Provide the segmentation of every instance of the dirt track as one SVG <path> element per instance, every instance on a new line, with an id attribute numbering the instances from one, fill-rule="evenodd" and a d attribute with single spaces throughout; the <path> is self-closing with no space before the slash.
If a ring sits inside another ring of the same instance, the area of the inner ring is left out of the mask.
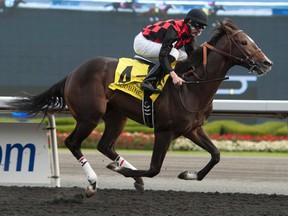
<path id="1" fill-rule="evenodd" d="M 166 216 L 171 215 L 175 216 L 190 215 L 221 215 L 246 216 L 251 215 L 255 216 L 260 215 L 265 215 L 270 216 L 277 215 L 281 216 L 288 215 L 287 210 L 288 196 L 272 195 L 232 194 L 179 192 L 173 191 L 155 191 L 147 190 L 144 194 L 140 194 L 132 190 L 123 190 L 107 189 L 99 190 L 97 195 L 89 199 L 83 198 L 83 189 L 78 187 L 70 188 L 50 188 L 36 187 L 32 188 L 24 187 L 19 188 L 11 187 L 0 187 L 1 194 L 0 203 L 0 209 L 1 215 L 17 215 L 44 216 L 49 215 L 58 216 L 99 215 L 103 216 L 122 215 L 128 216 L 151 215 L 155 216 L 160 215 Z"/>
<path id="2" fill-rule="evenodd" d="M 221 162 L 208 175 L 203 181 L 199 182 L 178 180 L 177 176 L 184 168 L 192 171 L 196 171 L 203 167 L 209 157 L 191 155 L 187 156 L 167 155 L 162 171 L 158 176 L 152 179 L 144 178 L 146 190 L 143 194 L 136 192 L 133 188 L 133 181 L 123 177 L 105 168 L 110 161 L 101 155 L 87 153 L 86 156 L 97 173 L 100 188 L 94 197 L 86 199 L 84 195 L 84 189 L 87 184 L 84 173 L 70 153 L 61 152 L 59 156 L 61 172 L 61 188 L 41 187 L 28 187 L 0 186 L 0 215 L 33 215 L 37 216 L 56 215 L 99 215 L 103 216 L 120 215 L 156 215 L 198 215 L 260 215 L 288 215 L 287 168 L 288 164 L 286 158 L 239 157 L 223 157 Z M 138 168 L 145 168 L 149 165 L 150 155 L 122 155 Z"/>

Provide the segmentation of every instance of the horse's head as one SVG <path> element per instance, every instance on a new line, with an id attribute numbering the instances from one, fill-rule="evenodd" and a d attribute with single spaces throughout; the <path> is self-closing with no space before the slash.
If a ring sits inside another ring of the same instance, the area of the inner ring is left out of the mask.
<path id="1" fill-rule="evenodd" d="M 222 23 L 219 23 L 219 28 L 223 30 L 226 34 L 228 38 L 226 46 L 229 46 L 231 58 L 235 63 L 237 65 L 239 65 L 249 69 L 250 71 L 259 74 L 257 75 L 262 75 L 268 72 L 272 69 L 272 61 L 267 57 L 250 37 L 236 26 L 231 20 L 226 18 Z"/>
<path id="2" fill-rule="evenodd" d="M 170 4 L 169 4 L 164 8 L 168 11 L 170 9 L 174 9 L 176 7 Z"/>
<path id="3" fill-rule="evenodd" d="M 169 4 L 167 6 L 166 4 L 164 8 L 164 6 L 160 7 L 157 8 L 161 11 L 162 15 L 166 16 L 169 9 L 174 9 L 175 7 L 173 5 Z"/>
<path id="4" fill-rule="evenodd" d="M 215 5 L 213 8 L 216 12 L 220 10 L 226 11 L 225 10 L 225 8 L 221 5 Z"/>

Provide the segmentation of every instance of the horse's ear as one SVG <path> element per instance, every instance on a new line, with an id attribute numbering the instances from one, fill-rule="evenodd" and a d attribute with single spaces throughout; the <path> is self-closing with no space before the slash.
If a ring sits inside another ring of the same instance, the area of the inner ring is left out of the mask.
<path id="1" fill-rule="evenodd" d="M 225 18 L 222 23 L 222 27 L 224 28 L 227 33 L 231 33 L 235 30 L 233 28 L 234 24 L 230 18 Z"/>
<path id="2" fill-rule="evenodd" d="M 223 21 L 223 24 L 229 26 L 234 26 L 235 25 L 231 19 L 227 17 L 225 17 Z"/>

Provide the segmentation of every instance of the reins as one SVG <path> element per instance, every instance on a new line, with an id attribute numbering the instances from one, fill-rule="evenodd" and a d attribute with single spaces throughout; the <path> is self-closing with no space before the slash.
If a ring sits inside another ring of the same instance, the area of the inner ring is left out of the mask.
<path id="1" fill-rule="evenodd" d="M 252 62 L 251 61 L 249 57 L 246 57 L 246 59 L 240 58 L 236 56 L 232 55 L 231 54 L 218 49 L 215 47 L 211 45 L 206 42 L 204 42 L 201 46 L 203 49 L 203 66 L 205 74 L 207 74 L 207 58 L 208 54 L 207 53 L 207 49 L 208 49 L 212 50 L 221 55 L 228 57 L 228 58 L 236 60 L 242 62 L 248 61 Z M 236 45 L 233 39 L 234 36 L 240 32 L 242 32 L 242 30 L 237 30 L 230 38 L 227 34 L 229 41 L 233 40 L 231 41 Z M 243 53 L 241 49 L 237 46 L 241 51 Z M 224 80 L 225 78 L 221 79 L 219 80 Z"/>
<path id="2" fill-rule="evenodd" d="M 236 60 L 242 63 L 244 62 L 248 64 L 248 65 L 252 67 L 249 70 L 251 71 L 255 65 L 255 62 L 250 58 L 252 57 L 257 53 L 261 51 L 262 50 L 258 48 L 254 53 L 249 56 L 248 57 L 234 40 L 233 37 L 237 34 L 241 32 L 243 32 L 243 30 L 238 30 L 231 36 L 229 37 L 227 34 L 228 39 L 233 42 L 233 43 L 241 52 L 246 58 L 240 58 L 231 54 L 218 49 L 211 45 L 206 42 L 205 41 L 202 45 L 201 43 L 201 47 L 203 47 L 203 64 L 204 70 L 206 73 L 207 61 L 207 49 L 213 50 L 214 51 L 219 54 L 227 57 L 231 59 Z"/>
<path id="3" fill-rule="evenodd" d="M 217 78 L 209 80 L 206 80 L 207 70 L 207 64 L 208 54 L 207 49 L 213 50 L 214 51 L 219 54 L 227 57 L 230 59 L 236 60 L 242 62 L 240 63 L 245 62 L 249 64 L 249 66 L 252 62 L 251 68 L 253 68 L 254 61 L 250 60 L 251 57 L 245 55 L 242 49 L 237 45 L 233 39 L 234 36 L 240 32 L 242 32 L 242 30 L 238 30 L 230 37 L 227 35 L 230 45 L 230 52 L 231 50 L 231 40 L 233 43 L 241 52 L 246 58 L 247 59 L 240 58 L 231 54 L 218 49 L 211 45 L 206 42 L 200 45 L 203 49 L 203 65 L 205 76 L 203 79 L 195 80 L 188 80 L 183 83 L 186 84 L 197 84 L 204 83 L 221 81 L 229 79 L 229 77 Z M 212 101 L 206 106 L 201 110 L 191 110 L 187 107 L 185 105 L 182 95 L 179 90 L 179 94 L 181 102 L 185 110 L 189 112 L 196 113 L 202 112 L 207 110 L 210 108 Z M 252 56 L 254 56 L 261 49 L 258 49 Z"/>
<path id="4" fill-rule="evenodd" d="M 217 52 L 217 53 L 232 59 L 237 60 L 244 63 L 245 59 L 241 58 L 238 57 L 230 54 L 218 49 L 211 45 L 206 42 L 201 45 L 203 48 L 203 58 L 204 56 L 204 52 L 205 54 L 205 58 L 203 60 L 203 66 L 204 64 L 206 68 L 207 62 L 207 48 L 212 50 L 216 52 Z"/>
<path id="5" fill-rule="evenodd" d="M 229 77 L 219 78 L 214 79 L 210 80 L 206 80 L 207 70 L 207 62 L 208 54 L 207 49 L 213 50 L 214 51 L 219 54 L 227 57 L 230 59 L 236 60 L 242 63 L 244 62 L 251 66 L 250 71 L 255 67 L 255 62 L 250 58 L 253 56 L 258 52 L 262 50 L 258 48 L 253 54 L 249 56 L 245 55 L 245 54 L 243 51 L 233 39 L 233 37 L 237 34 L 244 31 L 240 30 L 237 30 L 232 36 L 229 37 L 227 34 L 228 39 L 233 42 L 233 43 L 241 52 L 246 58 L 241 58 L 233 55 L 229 53 L 223 51 L 211 45 L 206 42 L 204 42 L 201 46 L 203 49 L 203 65 L 205 77 L 203 79 L 197 78 L 200 80 L 192 81 L 185 81 L 185 84 L 197 84 L 201 83 L 214 82 L 221 81 L 229 79 Z"/>
<path id="6" fill-rule="evenodd" d="M 203 47 L 203 65 L 205 76 L 205 78 L 204 79 L 194 80 L 190 81 L 192 80 L 185 81 L 184 84 L 196 84 L 212 82 L 216 82 L 225 80 L 229 79 L 229 77 L 217 78 L 209 80 L 204 80 L 206 79 L 207 69 L 207 48 L 213 50 L 218 53 L 226 56 L 228 55 L 232 57 L 235 57 L 231 55 L 216 48 L 206 42 L 202 44 L 201 47 Z"/>
<path id="7" fill-rule="evenodd" d="M 229 77 L 226 77 L 222 78 L 217 78 L 209 80 L 192 80 L 186 81 L 182 84 L 198 84 L 203 83 L 214 82 L 221 81 L 229 79 Z"/>

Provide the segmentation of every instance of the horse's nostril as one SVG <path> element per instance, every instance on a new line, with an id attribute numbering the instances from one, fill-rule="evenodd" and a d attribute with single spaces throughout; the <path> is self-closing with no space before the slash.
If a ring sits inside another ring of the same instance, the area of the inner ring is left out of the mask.
<path id="1" fill-rule="evenodd" d="M 264 61 L 263 64 L 268 67 L 271 67 L 273 64 L 273 62 L 271 61 Z"/>

